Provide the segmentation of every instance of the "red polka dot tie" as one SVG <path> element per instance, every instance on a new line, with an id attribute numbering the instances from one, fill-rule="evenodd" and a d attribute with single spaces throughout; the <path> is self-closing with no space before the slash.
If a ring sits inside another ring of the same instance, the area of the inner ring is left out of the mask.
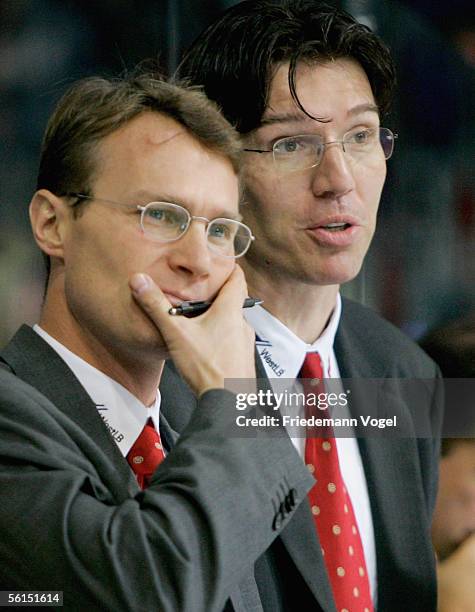
<path id="1" fill-rule="evenodd" d="M 164 458 L 164 455 L 159 434 L 156 430 L 151 419 L 149 417 L 141 433 L 130 450 L 127 455 L 127 461 L 136 475 L 139 486 L 143 489 L 147 487 L 151 477 L 158 466 Z"/>
<path id="2" fill-rule="evenodd" d="M 305 450 L 305 461 L 309 470 L 315 477 L 316 483 L 308 495 L 310 505 L 338 612 L 373 612 L 373 607 L 363 547 L 351 500 L 344 483 L 340 469 L 336 441 L 331 427 L 319 428 L 318 433 L 308 429 Z M 298 377 L 303 378 L 304 391 L 306 395 L 324 393 L 322 362 L 318 353 L 308 353 Z M 314 413 L 316 417 L 326 418 L 330 416 L 327 411 L 315 410 L 313 405 L 308 407 L 307 416 Z"/>

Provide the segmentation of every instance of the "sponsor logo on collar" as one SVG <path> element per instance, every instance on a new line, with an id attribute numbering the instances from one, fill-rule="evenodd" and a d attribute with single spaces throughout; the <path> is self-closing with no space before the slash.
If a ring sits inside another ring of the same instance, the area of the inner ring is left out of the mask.
<path id="1" fill-rule="evenodd" d="M 103 413 L 103 411 L 107 412 L 107 407 L 103 404 L 95 404 L 101 417 L 109 432 L 116 443 L 121 443 L 125 438 L 124 434 L 117 429 L 113 427 Z"/>
<path id="2" fill-rule="evenodd" d="M 271 354 L 267 348 L 263 348 L 260 352 L 261 358 L 266 365 L 268 369 L 272 370 L 278 377 L 282 377 L 286 370 L 280 366 L 280 364 L 273 360 Z M 269 344 L 265 346 L 271 346 L 269 342 Z"/>
<path id="3" fill-rule="evenodd" d="M 109 432 L 116 443 L 119 443 L 123 441 L 125 436 L 116 428 L 112 427 L 112 426 L 106 418 L 101 414 L 100 415 Z"/>

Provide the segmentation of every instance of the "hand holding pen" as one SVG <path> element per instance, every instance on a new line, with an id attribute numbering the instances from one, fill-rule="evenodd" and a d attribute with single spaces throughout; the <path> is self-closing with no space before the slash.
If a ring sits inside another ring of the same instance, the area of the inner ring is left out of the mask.
<path id="1" fill-rule="evenodd" d="M 210 301 L 185 301 L 180 304 L 169 309 L 169 315 L 182 315 L 190 318 L 191 317 L 197 316 L 205 312 L 211 306 L 212 302 Z M 247 297 L 244 301 L 243 308 L 249 308 L 263 303 L 263 301 L 257 298 Z"/>
<path id="2" fill-rule="evenodd" d="M 134 300 L 155 325 L 160 334 L 156 336 L 157 354 L 170 357 L 179 371 L 198 397 L 212 389 L 225 388 L 225 381 L 233 379 L 254 379 L 255 375 L 254 331 L 242 315 L 242 306 L 247 296 L 247 290 L 244 274 L 238 265 L 221 288 L 211 304 L 208 316 L 191 318 L 187 316 L 170 316 L 170 308 L 178 308 L 182 305 L 172 306 L 166 296 L 148 274 L 137 273 L 132 276 L 129 282 Z M 204 312 L 208 305 L 200 306 L 199 312 Z"/>

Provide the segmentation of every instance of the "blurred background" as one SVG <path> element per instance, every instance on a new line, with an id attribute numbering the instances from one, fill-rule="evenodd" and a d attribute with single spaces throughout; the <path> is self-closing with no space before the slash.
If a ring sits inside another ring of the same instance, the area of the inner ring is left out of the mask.
<path id="1" fill-rule="evenodd" d="M 431 328 L 475 311 L 475 3 L 471 0 L 431 1 L 345 0 L 329 2 L 343 7 L 380 34 L 392 50 L 398 67 L 399 89 L 392 114 L 383 123 L 399 134 L 395 154 L 388 164 L 388 179 L 380 209 L 378 230 L 365 266 L 357 279 L 344 292 L 373 307 L 416 340 Z M 32 323 L 37 320 L 43 292 L 43 263 L 29 230 L 27 208 L 34 189 L 42 133 L 53 106 L 69 84 L 80 77 L 96 74 L 117 75 L 149 57 L 157 61 L 164 72 L 173 73 L 182 53 L 203 28 L 225 8 L 237 2 L 226 0 L 61 0 L 0 0 L 0 345 L 4 344 L 22 322 Z"/>

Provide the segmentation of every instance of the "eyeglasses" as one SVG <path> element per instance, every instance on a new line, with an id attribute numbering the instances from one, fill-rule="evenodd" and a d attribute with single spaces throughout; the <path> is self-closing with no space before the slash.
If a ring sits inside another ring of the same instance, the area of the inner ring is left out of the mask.
<path id="1" fill-rule="evenodd" d="M 355 161 L 366 158 L 376 154 L 382 150 L 385 159 L 390 159 L 394 149 L 394 142 L 397 137 L 389 128 L 373 128 L 352 130 L 346 133 L 341 140 L 325 142 L 321 136 L 309 134 L 281 138 L 274 143 L 271 150 L 253 149 L 247 148 L 243 151 L 258 153 L 272 153 L 274 162 L 282 171 L 289 172 L 316 167 L 321 163 L 326 147 L 333 144 L 341 144 L 344 152 Z"/>
<path id="2" fill-rule="evenodd" d="M 205 222 L 206 226 L 207 245 L 212 252 L 227 258 L 238 258 L 244 255 L 250 246 L 254 238 L 249 227 L 236 220 L 225 218 L 218 218 L 211 220 L 204 217 L 191 215 L 184 207 L 173 203 L 165 202 L 151 202 L 145 205 L 136 205 L 136 209 L 141 212 L 140 225 L 143 232 L 150 239 L 159 242 L 165 243 L 177 241 L 187 232 L 193 220 Z M 115 205 L 129 207 L 131 205 L 77 193 L 66 193 L 66 197 L 73 197 L 79 199 L 95 200 Z"/>

